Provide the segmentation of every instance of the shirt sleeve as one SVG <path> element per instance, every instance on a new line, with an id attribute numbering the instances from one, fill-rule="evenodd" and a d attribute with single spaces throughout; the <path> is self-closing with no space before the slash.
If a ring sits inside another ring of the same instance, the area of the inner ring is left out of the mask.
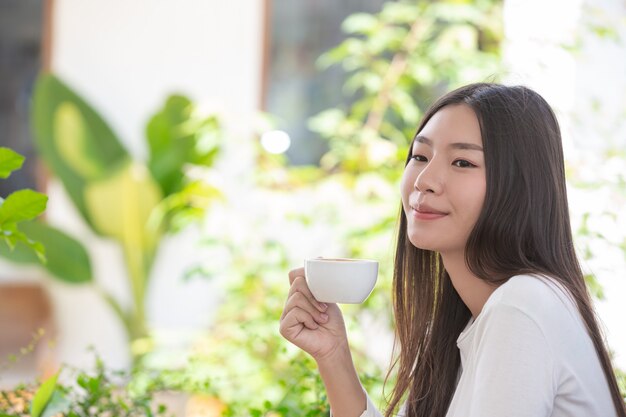
<path id="1" fill-rule="evenodd" d="M 473 417 L 547 417 L 551 415 L 556 391 L 554 373 L 554 359 L 549 345 L 541 329 L 533 319 L 517 307 L 501 304 L 488 311 L 489 317 L 485 317 L 482 328 L 477 328 L 476 348 L 473 352 L 474 358 L 470 361 L 473 367 L 474 381 L 468 381 L 472 387 L 466 416 Z"/>
<path id="2" fill-rule="evenodd" d="M 366 410 L 362 413 L 360 417 L 382 417 L 382 415 L 373 404 L 368 394 L 367 396 L 367 403 Z"/>

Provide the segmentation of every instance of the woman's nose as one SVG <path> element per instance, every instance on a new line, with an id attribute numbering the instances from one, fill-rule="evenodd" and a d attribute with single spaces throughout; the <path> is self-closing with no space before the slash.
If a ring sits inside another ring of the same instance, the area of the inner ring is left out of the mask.
<path id="1" fill-rule="evenodd" d="M 437 194 L 441 192 L 442 186 L 442 174 L 438 172 L 438 168 L 434 165 L 432 159 L 421 171 L 417 176 L 414 186 L 416 190 L 422 193 L 433 193 Z"/>

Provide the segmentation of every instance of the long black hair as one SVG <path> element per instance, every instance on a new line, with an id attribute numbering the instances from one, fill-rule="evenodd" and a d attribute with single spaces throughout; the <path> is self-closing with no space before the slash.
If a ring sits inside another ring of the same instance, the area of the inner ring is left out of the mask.
<path id="1" fill-rule="evenodd" d="M 618 416 L 626 417 L 626 409 L 615 378 L 610 360 L 574 248 L 569 217 L 561 135 L 557 120 L 550 106 L 540 95 L 528 88 L 520 86 L 512 87 L 489 83 L 478 83 L 462 87 L 447 94 L 434 103 L 426 113 L 417 131 L 421 131 L 432 116 L 445 106 L 464 103 L 472 108 L 480 124 L 486 166 L 486 194 L 482 210 L 466 244 L 465 260 L 471 272 L 479 278 L 496 285 L 504 283 L 512 276 L 523 273 L 536 273 L 549 276 L 564 286 L 575 302 L 598 354 Z M 401 352 L 391 368 L 398 367 L 398 377 L 386 415 L 391 417 L 403 397 L 407 396 L 406 417 L 445 417 L 455 389 L 461 359 L 455 342 L 472 315 L 454 288 L 438 253 L 413 247 L 407 236 L 407 218 L 401 209 L 394 272 L 394 310 L 396 322 L 396 340 Z"/>

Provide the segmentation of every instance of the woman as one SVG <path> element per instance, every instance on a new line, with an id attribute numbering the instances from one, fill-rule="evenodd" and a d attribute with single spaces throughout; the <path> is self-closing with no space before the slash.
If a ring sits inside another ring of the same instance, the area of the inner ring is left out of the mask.
<path id="1" fill-rule="evenodd" d="M 567 201 L 562 146 L 558 123 L 547 102 L 529 88 L 480 83 L 465 86 L 442 97 L 427 111 L 409 150 L 401 186 L 402 207 L 394 273 L 394 308 L 399 356 L 396 362 L 398 377 L 386 415 L 393 416 L 402 402 L 399 415 L 410 417 L 614 417 L 626 417 L 626 412 L 573 247 Z M 279 327 L 283 336 L 315 358 L 335 417 L 379 416 L 361 386 L 351 358 L 341 312 L 336 305 L 318 303 L 307 288 L 302 268 L 289 272 L 291 287 Z"/>

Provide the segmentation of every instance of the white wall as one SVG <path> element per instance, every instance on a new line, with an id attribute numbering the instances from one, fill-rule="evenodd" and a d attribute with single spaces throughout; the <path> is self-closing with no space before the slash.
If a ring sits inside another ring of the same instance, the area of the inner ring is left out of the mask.
<path id="1" fill-rule="evenodd" d="M 616 182 L 617 176 L 626 172 L 623 159 L 608 161 L 601 152 L 611 140 L 619 149 L 626 150 L 626 41 L 626 26 L 622 23 L 626 17 L 626 4 L 619 0 L 505 0 L 504 25 L 506 33 L 505 59 L 509 66 L 508 83 L 523 84 L 535 89 L 554 107 L 561 125 L 567 162 L 587 180 Z M 623 323 L 626 312 L 626 261 L 619 250 L 598 240 L 591 246 L 596 254 L 594 262 L 583 262 L 584 269 L 595 274 L 606 291 L 606 300 L 595 305 L 606 330 L 609 345 L 615 352 L 615 364 L 626 370 L 626 327 Z M 574 219 L 580 219 L 583 213 L 592 213 L 593 228 L 600 231 L 619 244 L 626 230 L 626 213 L 623 198 L 616 200 L 616 194 L 607 186 L 583 190 L 571 187 L 569 191 L 570 207 Z M 618 29 L 622 40 L 621 44 L 595 36 L 589 36 L 588 26 L 594 23 L 604 25 L 608 24 Z M 601 214 L 607 210 L 616 214 L 616 221 L 612 220 Z"/>
<path id="2" fill-rule="evenodd" d="M 250 128 L 252 116 L 260 103 L 263 30 L 263 2 L 246 0 L 215 1 L 199 0 L 176 1 L 172 0 L 109 0 L 105 1 L 55 0 L 53 14 L 52 72 L 69 84 L 97 109 L 136 158 L 144 159 L 147 153 L 144 131 L 147 120 L 164 102 L 167 95 L 174 92 L 186 94 L 204 107 L 221 112 L 231 132 L 245 134 Z M 173 344 L 181 340 L 187 330 L 198 329 L 210 322 L 211 308 L 216 302 L 216 286 L 206 281 L 182 282 L 182 275 L 189 266 L 194 265 L 201 255 L 195 247 L 197 235 L 191 231 L 165 242 L 155 265 L 148 305 L 150 320 L 156 328 L 174 333 Z M 52 283 L 50 289 L 61 330 L 58 347 L 59 360 L 76 365 L 91 365 L 91 357 L 84 347 L 92 343 L 108 363 L 115 367 L 128 364 L 126 341 L 122 329 L 109 309 L 92 289 Z M 125 274 L 117 245 L 94 237 L 81 222 L 58 183 L 52 182 L 49 191 L 50 199 L 47 214 L 49 221 L 86 242 L 93 258 L 97 281 L 120 298 L 128 300 Z"/>

